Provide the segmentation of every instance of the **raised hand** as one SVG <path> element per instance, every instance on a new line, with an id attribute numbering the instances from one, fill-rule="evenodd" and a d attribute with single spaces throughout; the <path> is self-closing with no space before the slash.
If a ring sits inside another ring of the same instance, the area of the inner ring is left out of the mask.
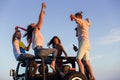
<path id="1" fill-rule="evenodd" d="M 72 13 L 70 16 L 71 21 L 72 21 L 76 18 L 75 17 Z"/>
<path id="2" fill-rule="evenodd" d="M 15 29 L 16 32 L 18 30 L 18 26 L 16 26 Z"/>
<path id="3" fill-rule="evenodd" d="M 46 7 L 46 5 L 43 1 L 42 6 L 42 8 L 45 9 Z"/>

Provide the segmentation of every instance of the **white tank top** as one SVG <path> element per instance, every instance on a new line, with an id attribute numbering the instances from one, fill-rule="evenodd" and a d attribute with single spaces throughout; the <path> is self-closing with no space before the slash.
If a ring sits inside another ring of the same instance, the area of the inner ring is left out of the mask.
<path id="1" fill-rule="evenodd" d="M 17 58 L 21 55 L 19 54 L 23 54 L 20 52 L 19 45 L 19 41 L 16 37 L 13 43 L 12 41 L 13 48 L 13 52 L 16 59 L 17 60 L 19 59 Z"/>
<path id="2" fill-rule="evenodd" d="M 44 43 L 44 39 L 40 31 L 35 32 L 37 33 L 34 32 L 36 30 L 33 31 L 32 36 L 32 47 L 33 49 L 38 46 L 39 46 L 43 47 Z"/>

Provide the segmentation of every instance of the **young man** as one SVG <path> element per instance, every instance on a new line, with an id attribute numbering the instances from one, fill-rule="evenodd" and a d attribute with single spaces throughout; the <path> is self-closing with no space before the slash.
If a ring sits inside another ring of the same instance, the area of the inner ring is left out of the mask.
<path id="1" fill-rule="evenodd" d="M 34 56 L 30 54 L 25 53 L 25 49 L 26 50 L 28 51 L 30 47 L 31 42 L 26 48 L 23 42 L 21 42 L 21 32 L 18 30 L 17 29 L 13 35 L 12 42 L 14 55 L 17 61 L 25 61 L 25 60 L 34 58 Z M 29 77 L 30 77 L 34 76 L 37 70 L 37 64 L 33 61 L 35 60 L 30 60 L 29 73 Z M 20 46 L 22 43 L 22 47 Z M 33 70 L 31 69 L 34 68 Z"/>
<path id="2" fill-rule="evenodd" d="M 70 16 L 71 20 L 73 20 L 77 23 L 76 34 L 78 38 L 78 42 L 79 44 L 78 45 L 79 47 L 76 59 L 79 66 L 80 71 L 84 74 L 85 74 L 84 69 L 83 63 L 82 62 L 82 58 L 84 60 L 85 64 L 87 67 L 90 73 L 90 80 L 95 80 L 94 74 L 92 70 L 92 68 L 89 61 L 89 51 L 90 47 L 89 38 L 89 32 L 88 31 L 91 23 L 90 23 L 89 19 L 83 20 L 82 17 L 82 11 L 81 13 L 79 12 L 75 14 L 76 15 L 72 14 Z"/>
<path id="3" fill-rule="evenodd" d="M 27 33 L 24 35 L 27 36 L 28 41 L 30 39 L 32 39 L 32 47 L 34 51 L 35 55 L 41 57 L 46 56 L 51 53 L 53 53 L 53 59 L 50 66 L 53 70 L 53 71 L 57 71 L 55 69 L 55 63 L 58 51 L 57 50 L 53 48 L 49 49 L 43 48 L 44 42 L 43 36 L 42 35 L 40 31 L 42 27 L 43 20 L 45 12 L 44 11 L 45 7 L 46 7 L 45 3 L 42 3 L 42 7 L 39 17 L 38 23 L 36 24 L 34 23 L 29 25 L 27 29 Z"/>

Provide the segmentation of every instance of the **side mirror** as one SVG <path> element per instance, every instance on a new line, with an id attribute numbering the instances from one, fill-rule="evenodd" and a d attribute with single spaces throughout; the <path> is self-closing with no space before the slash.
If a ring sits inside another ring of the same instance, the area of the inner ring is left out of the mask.
<path id="1" fill-rule="evenodd" d="M 10 71 L 10 76 L 14 76 L 15 72 L 14 68 L 13 70 L 12 68 Z"/>

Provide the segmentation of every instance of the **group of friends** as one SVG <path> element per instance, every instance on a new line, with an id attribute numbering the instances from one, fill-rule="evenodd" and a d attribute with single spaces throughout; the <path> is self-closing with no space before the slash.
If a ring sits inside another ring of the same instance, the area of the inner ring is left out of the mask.
<path id="1" fill-rule="evenodd" d="M 68 56 L 59 38 L 60 37 L 54 36 L 47 45 L 49 46 L 52 45 L 52 48 L 45 48 L 43 47 L 44 43 L 44 39 L 41 32 L 40 32 L 42 28 L 43 21 L 45 13 L 46 4 L 44 3 L 42 3 L 41 11 L 40 12 L 39 19 L 37 23 L 33 23 L 27 26 L 27 29 L 25 29 L 21 27 L 16 26 L 15 29 L 15 33 L 13 35 L 12 42 L 13 48 L 13 52 L 15 57 L 17 61 L 23 61 L 29 58 L 30 60 L 31 58 L 30 65 L 30 70 L 31 70 L 29 74 L 30 77 L 35 75 L 36 72 L 38 67 L 36 62 L 35 61 L 31 59 L 32 57 L 33 59 L 34 55 L 26 53 L 26 51 L 29 51 L 31 43 L 32 43 L 32 48 L 34 51 L 35 56 L 39 57 L 48 56 L 50 54 L 52 54 L 53 57 L 50 66 L 55 73 L 56 71 L 55 65 L 61 67 L 62 61 L 56 59 L 58 58 L 56 57 L 60 57 L 62 55 L 62 51 L 65 55 L 65 57 L 69 57 Z M 77 26 L 75 29 L 76 31 L 76 37 L 78 37 L 78 49 L 77 53 L 76 60 L 78 64 L 79 70 L 82 74 L 85 74 L 84 66 L 82 60 L 83 60 L 90 74 L 90 80 L 95 80 L 95 77 L 92 68 L 90 64 L 89 55 L 90 46 L 89 39 L 89 35 L 88 31 L 91 23 L 89 19 L 87 18 L 86 20 L 82 19 L 82 12 L 77 12 L 75 15 L 73 14 L 70 15 L 71 20 L 76 22 Z M 23 42 L 21 40 L 21 34 L 20 29 L 25 31 L 25 35 L 22 37 L 26 37 L 27 38 L 28 46 L 25 46 Z M 32 69 L 32 68 L 34 68 L 33 72 Z"/>

